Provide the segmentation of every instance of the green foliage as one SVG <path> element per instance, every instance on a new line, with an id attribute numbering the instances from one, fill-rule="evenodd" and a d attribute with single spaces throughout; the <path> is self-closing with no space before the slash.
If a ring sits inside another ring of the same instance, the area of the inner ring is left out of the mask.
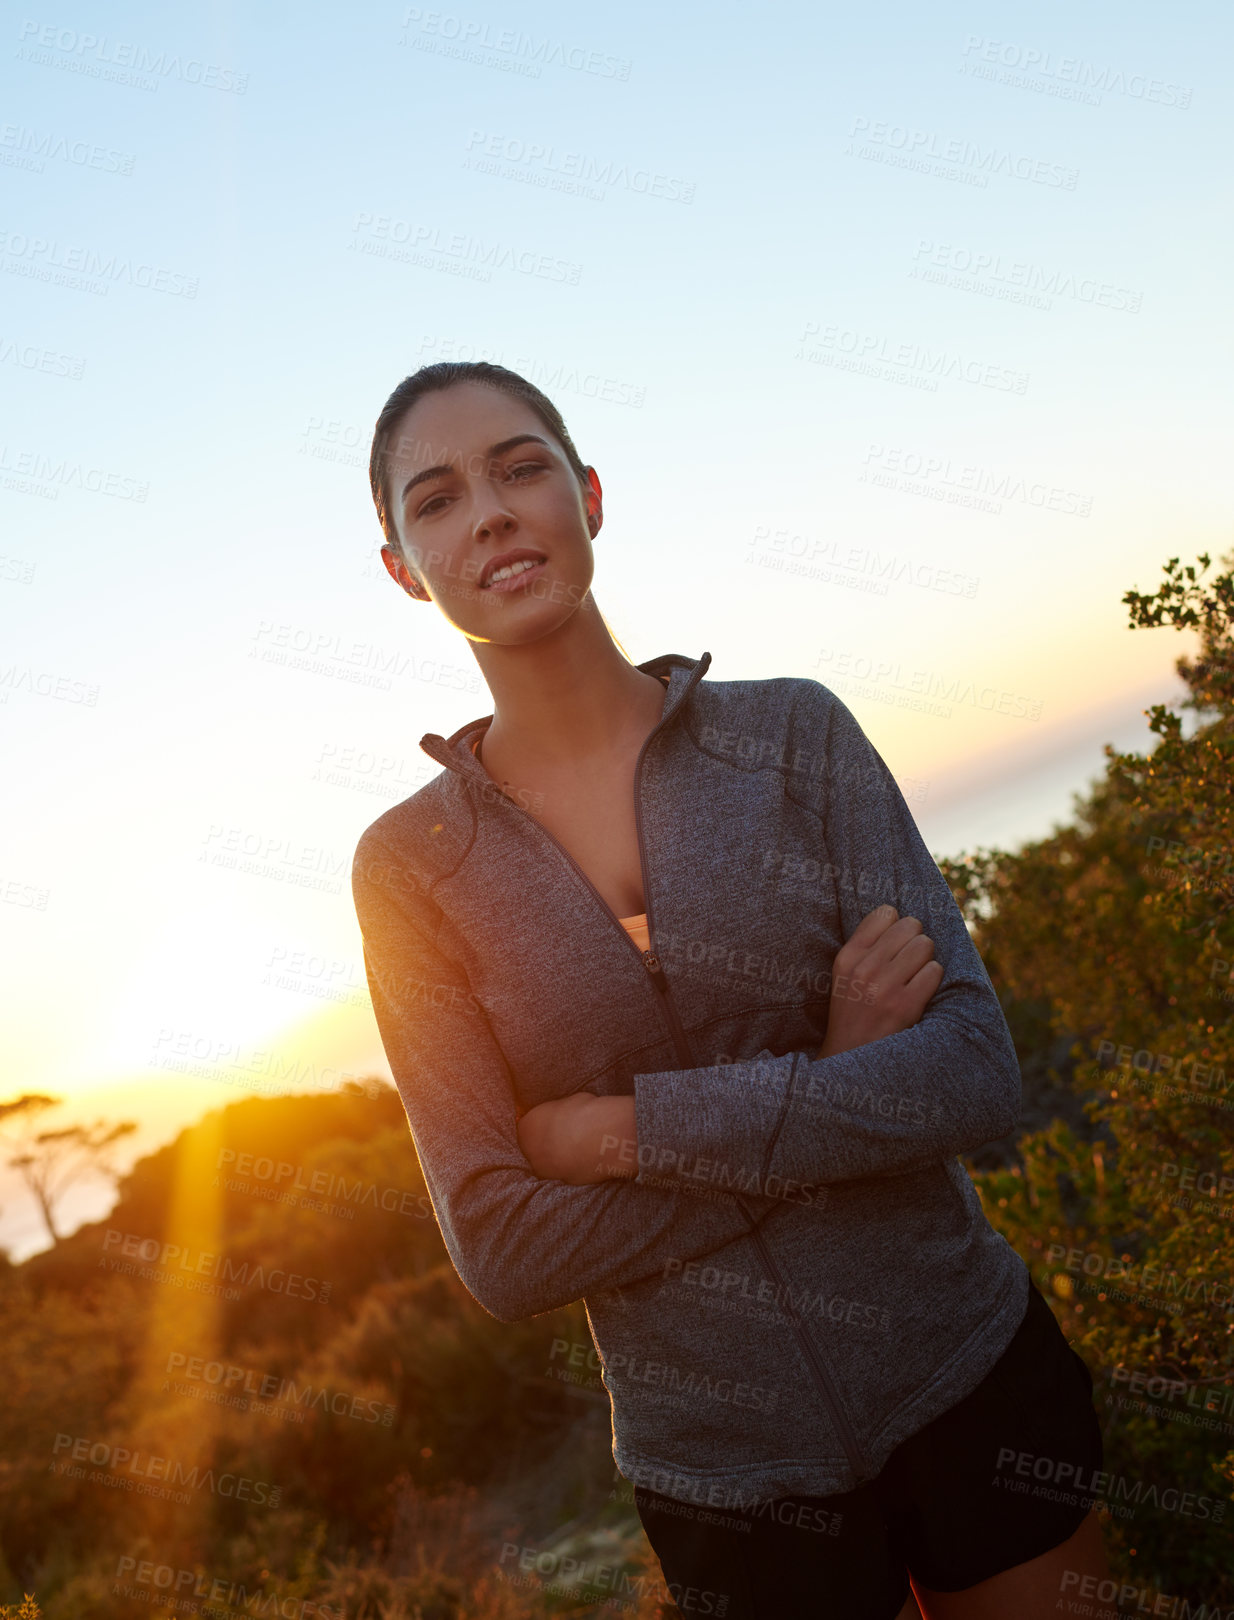
<path id="1" fill-rule="evenodd" d="M 972 1168 L 990 1218 L 1031 1265 L 1069 1335 L 1095 1370 L 1108 1464 L 1136 1511 L 1108 1527 L 1122 1576 L 1211 1603 L 1234 1599 L 1224 1515 L 1234 1482 L 1234 1077 L 1229 1065 L 1234 962 L 1234 575 L 1202 583 L 1211 559 L 1201 554 L 1199 572 L 1171 558 L 1156 596 L 1126 593 L 1132 627 L 1170 626 L 1200 630 L 1200 656 L 1175 662 L 1189 691 L 1178 707 L 1197 719 L 1187 735 L 1181 714 L 1153 705 L 1149 729 L 1161 739 L 1150 754 L 1107 752 L 1107 774 L 1076 802 L 1073 822 L 1014 853 L 984 850 L 942 866 L 1010 1013 L 1027 1005 L 1047 1009 L 1048 1038 L 1068 1048 L 1068 1080 L 1088 1124 L 1057 1120 L 1020 1138 L 1013 1163 Z M 1149 1508 L 1173 1489 L 1206 1497 L 1207 1511 Z"/>

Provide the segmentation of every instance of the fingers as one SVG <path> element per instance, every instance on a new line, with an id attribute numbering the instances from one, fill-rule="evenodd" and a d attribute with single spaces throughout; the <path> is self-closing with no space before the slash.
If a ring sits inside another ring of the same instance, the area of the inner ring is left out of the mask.
<path id="1" fill-rule="evenodd" d="M 864 916 L 844 945 L 871 946 L 898 918 L 898 913 L 894 907 L 886 903 Z"/>
<path id="2" fill-rule="evenodd" d="M 910 915 L 899 916 L 894 907 L 887 905 L 867 914 L 835 957 L 835 972 L 856 979 L 870 979 L 889 975 L 903 983 L 933 954 L 933 941 L 925 934 L 920 920 Z"/>
<path id="3" fill-rule="evenodd" d="M 944 976 L 943 965 L 935 960 L 930 960 L 923 965 L 904 987 L 903 994 L 908 1015 L 916 1022 L 922 1015 L 938 988 Z"/>
<path id="4" fill-rule="evenodd" d="M 943 965 L 936 960 L 930 960 L 908 981 L 907 988 L 913 992 L 921 991 L 927 1001 L 936 991 L 944 976 Z"/>
<path id="5" fill-rule="evenodd" d="M 898 923 L 898 912 L 889 904 L 878 907 L 863 918 L 837 953 L 834 962 L 834 972 L 842 978 L 851 978 L 857 975 L 859 965 L 867 970 L 891 959 L 878 949 Z M 902 941 L 902 934 L 895 947 Z"/>
<path id="6" fill-rule="evenodd" d="M 913 975 L 932 960 L 934 951 L 934 942 L 929 936 L 920 931 L 907 939 L 890 954 L 887 964 L 891 976 L 905 983 L 909 982 Z"/>
<path id="7" fill-rule="evenodd" d="M 933 960 L 934 942 L 924 931 L 920 920 L 909 915 L 900 918 L 889 905 L 867 915 L 835 959 L 836 982 L 860 986 L 867 1004 L 878 1007 L 880 1019 L 890 1020 L 895 1030 L 910 1027 L 920 1019 L 944 975 L 943 965 Z M 860 936 L 868 923 L 864 943 Z"/>
<path id="8" fill-rule="evenodd" d="M 818 1057 L 823 1058 L 911 1028 L 920 1020 L 945 975 L 944 965 L 934 960 L 934 943 L 917 917 L 902 916 L 888 903 L 863 917 L 835 958 L 826 1038 Z"/>
<path id="9" fill-rule="evenodd" d="M 910 1027 L 921 1018 L 944 977 L 943 964 L 933 960 L 927 960 L 915 969 L 910 965 L 906 968 L 902 962 L 902 954 L 892 966 L 873 978 L 864 981 L 869 1004 L 876 1008 L 878 1016 L 897 1030 Z"/>
<path id="10" fill-rule="evenodd" d="M 932 938 L 919 931 L 898 943 L 890 929 L 854 970 L 854 977 L 861 981 L 876 982 L 884 993 L 894 994 L 903 991 L 923 967 L 929 965 L 933 958 L 934 946 Z"/>

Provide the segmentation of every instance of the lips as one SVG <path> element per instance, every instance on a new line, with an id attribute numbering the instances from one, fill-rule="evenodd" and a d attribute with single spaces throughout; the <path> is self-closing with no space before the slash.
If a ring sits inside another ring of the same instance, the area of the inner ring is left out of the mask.
<path id="1" fill-rule="evenodd" d="M 547 567 L 547 560 L 542 558 L 522 568 L 516 573 L 497 580 L 484 587 L 486 594 L 497 595 L 525 595 L 531 592 L 533 586 Z"/>
<path id="2" fill-rule="evenodd" d="M 546 561 L 545 555 L 528 548 L 518 548 L 507 553 L 501 554 L 489 560 L 482 569 L 479 581 L 479 588 L 484 589 L 492 588 L 490 584 L 491 576 L 500 569 L 522 561 L 542 563 Z M 515 583 L 511 580 L 500 582 L 504 584 Z"/>

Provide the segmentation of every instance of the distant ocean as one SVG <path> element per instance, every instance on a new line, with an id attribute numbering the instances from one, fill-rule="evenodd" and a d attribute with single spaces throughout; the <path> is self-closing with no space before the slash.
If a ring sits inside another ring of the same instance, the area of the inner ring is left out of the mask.
<path id="1" fill-rule="evenodd" d="M 980 846 L 1010 850 L 1049 836 L 1054 825 L 1073 821 L 1073 795 L 1085 792 L 1094 780 L 1104 777 L 1106 765 L 1102 744 L 1109 742 L 1120 752 L 1152 753 L 1159 740 L 1148 728 L 1147 710 L 1155 703 L 1176 704 L 1187 692 L 1180 679 L 1164 689 L 1158 680 L 1141 693 L 1122 694 L 1045 732 L 1024 725 L 1025 735 L 932 781 L 923 801 L 908 800 L 924 840 L 933 856 L 957 856 Z M 1184 735 L 1194 730 L 1195 716 L 1185 716 Z"/>

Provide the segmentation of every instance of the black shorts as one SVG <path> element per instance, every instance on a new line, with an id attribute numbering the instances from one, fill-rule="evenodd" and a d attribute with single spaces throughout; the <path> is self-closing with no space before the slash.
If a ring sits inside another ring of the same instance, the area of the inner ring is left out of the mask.
<path id="1" fill-rule="evenodd" d="M 1103 1466 L 1102 1436 L 1088 1367 L 1068 1343 L 1046 1300 L 1031 1280 L 1026 1315 L 999 1361 L 970 1394 L 897 1447 L 878 1476 L 850 1492 L 824 1497 L 784 1497 L 747 1512 L 699 1508 L 635 1485 L 634 1504 L 682 1615 L 724 1614 L 726 1620 L 781 1620 L 787 1615 L 854 1620 L 894 1620 L 910 1592 L 909 1575 L 927 1590 L 960 1591 L 1057 1547 L 1075 1533 L 1093 1502 L 1068 1482 L 1088 1482 Z"/>

